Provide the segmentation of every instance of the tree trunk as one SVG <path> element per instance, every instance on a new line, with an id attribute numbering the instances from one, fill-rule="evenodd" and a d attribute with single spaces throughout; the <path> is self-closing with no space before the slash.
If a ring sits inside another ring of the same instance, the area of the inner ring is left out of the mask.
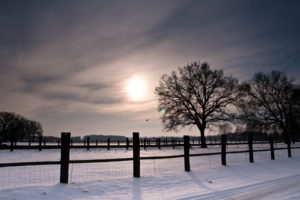
<path id="1" fill-rule="evenodd" d="M 290 133 L 288 129 L 288 127 L 284 127 L 283 129 L 283 133 L 282 133 L 284 138 L 284 142 L 287 144 L 288 143 L 290 139 L 290 134 L 289 136 Z"/>
<path id="2" fill-rule="evenodd" d="M 206 139 L 205 140 L 205 135 L 204 131 L 205 133 L 205 128 L 201 128 L 203 127 L 199 128 L 201 137 L 201 148 L 207 148 Z"/>

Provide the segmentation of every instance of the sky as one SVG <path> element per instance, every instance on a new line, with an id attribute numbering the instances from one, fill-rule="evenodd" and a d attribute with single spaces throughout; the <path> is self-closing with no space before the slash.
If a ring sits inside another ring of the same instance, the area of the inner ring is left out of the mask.
<path id="1" fill-rule="evenodd" d="M 257 72 L 268 72 L 272 70 L 279 70 L 296 79 L 295 83 L 299 83 L 300 67 L 300 2 L 296 0 L 285 1 L 277 0 L 232 0 L 228 1 L 214 0 L 175 0 L 155 1 L 92 0 L 87 1 L 75 0 L 0 0 L 0 111 L 14 112 L 43 123 L 44 135 L 59 136 L 61 132 L 68 131 L 74 136 L 81 136 L 89 134 L 105 134 L 131 136 L 133 132 L 140 132 L 142 137 L 165 136 L 199 135 L 198 129 L 184 129 L 178 132 L 164 132 L 157 107 L 158 103 L 154 91 L 161 76 L 194 61 L 208 62 L 213 69 L 223 69 L 225 74 L 235 76 L 241 81 L 250 79 Z M 139 87 L 130 88 L 133 83 Z M 136 97 L 138 91 L 144 94 Z"/>

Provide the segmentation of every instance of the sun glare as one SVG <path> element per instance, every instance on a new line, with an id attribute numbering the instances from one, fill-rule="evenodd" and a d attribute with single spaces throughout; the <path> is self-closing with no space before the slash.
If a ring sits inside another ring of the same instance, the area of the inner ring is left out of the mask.
<path id="1" fill-rule="evenodd" d="M 144 80 L 140 78 L 136 77 L 135 77 L 133 78 L 132 78 L 128 81 L 127 90 L 128 93 L 130 98 L 135 101 L 139 101 L 143 99 L 145 97 L 146 93 L 146 86 Z"/>

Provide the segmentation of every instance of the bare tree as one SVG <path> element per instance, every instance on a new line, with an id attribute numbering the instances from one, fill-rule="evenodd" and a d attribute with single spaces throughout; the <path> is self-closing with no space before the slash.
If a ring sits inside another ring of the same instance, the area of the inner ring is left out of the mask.
<path id="1" fill-rule="evenodd" d="M 42 135 L 43 131 L 42 129 L 42 125 L 38 122 L 29 120 L 22 116 L 11 112 L 0 112 L 0 138 L 6 141 L 13 141 L 19 139 L 29 138 L 32 134 L 32 136 L 37 136 Z"/>
<path id="2" fill-rule="evenodd" d="M 0 115 L 0 124 L 1 136 L 3 140 L 8 140 L 12 141 L 16 139 L 21 131 L 20 129 L 22 128 L 19 123 L 21 120 L 22 122 L 22 117 L 14 113 L 6 112 L 1 112 Z"/>
<path id="3" fill-rule="evenodd" d="M 268 130 L 275 131 L 279 130 L 287 140 L 288 135 L 288 131 L 290 124 L 291 108 L 291 99 L 293 92 L 294 88 L 293 84 L 293 80 L 288 78 L 283 72 L 275 71 L 270 72 L 272 73 L 256 73 L 252 79 L 248 82 L 250 86 L 248 93 L 248 97 L 243 99 L 243 101 L 240 101 L 240 107 L 243 111 L 242 118 L 243 119 L 248 122 L 255 122 L 257 126 L 264 127 L 268 127 Z"/>
<path id="4" fill-rule="evenodd" d="M 30 140 L 30 137 L 33 141 L 36 137 L 42 136 L 43 133 L 42 124 L 38 122 L 30 120 L 27 120 L 26 124 L 25 122 L 25 127 L 28 139 Z"/>
<path id="5" fill-rule="evenodd" d="M 203 148 L 207 147 L 205 137 L 205 129 L 211 124 L 221 120 L 231 120 L 233 116 L 233 110 L 230 106 L 235 105 L 237 100 L 243 95 L 243 93 L 237 79 L 230 76 L 225 76 L 222 70 L 212 70 L 207 63 L 194 62 L 183 67 L 178 68 L 178 72 L 174 71 L 170 74 L 165 74 L 160 78 L 159 86 L 155 88 L 155 93 L 158 97 L 159 105 L 158 107 L 162 114 L 162 122 L 165 130 L 168 131 L 173 130 L 177 131 L 179 128 L 196 125 L 200 132 L 201 138 L 201 147 Z"/>

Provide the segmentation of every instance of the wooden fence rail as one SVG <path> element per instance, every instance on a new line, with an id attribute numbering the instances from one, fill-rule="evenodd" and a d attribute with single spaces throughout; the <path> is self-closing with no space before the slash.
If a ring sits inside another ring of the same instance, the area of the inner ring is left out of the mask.
<path id="1" fill-rule="evenodd" d="M 124 141 L 113 141 L 109 138 L 105 141 L 101 141 L 95 140 L 93 143 L 88 136 L 87 139 L 82 142 L 75 142 L 70 139 L 70 148 L 74 148 L 76 149 L 81 148 L 89 150 L 96 148 L 105 148 L 109 150 L 113 148 L 124 148 L 128 149 L 134 147 L 130 143 L 133 141 L 128 138 Z M 59 138 L 56 142 L 51 142 L 47 141 L 41 137 L 40 137 L 36 143 L 32 143 L 34 142 L 29 140 L 27 145 L 18 143 L 16 142 L 12 142 L 9 144 L 2 142 L 0 145 L 0 150 L 8 150 L 12 151 L 18 149 L 29 149 L 42 151 L 44 149 L 61 149 L 61 142 Z M 156 148 L 160 149 L 163 147 L 171 147 L 174 149 L 177 147 L 183 147 L 184 143 L 183 139 L 181 140 L 170 140 L 172 139 L 162 141 L 160 138 L 155 141 L 151 141 L 144 138 L 145 139 L 140 139 L 140 147 L 145 148 L 143 149 L 150 148 Z M 231 146 L 248 145 L 250 142 L 238 141 L 240 142 L 234 141 L 227 141 L 226 146 Z M 214 141 L 207 141 L 207 146 L 222 146 L 221 141 L 216 140 Z M 194 139 L 190 139 L 190 147 L 201 146 L 200 142 L 196 143 Z M 261 144 L 261 145 L 270 143 L 267 141 L 253 141 L 253 145 Z M 283 142 L 281 141 L 273 141 L 274 144 Z"/>

